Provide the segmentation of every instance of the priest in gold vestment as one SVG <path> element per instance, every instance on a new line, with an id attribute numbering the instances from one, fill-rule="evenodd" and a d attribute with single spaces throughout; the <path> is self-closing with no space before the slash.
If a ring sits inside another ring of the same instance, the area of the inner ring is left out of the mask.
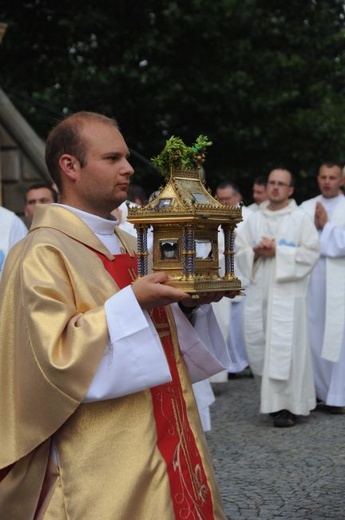
<path id="1" fill-rule="evenodd" d="M 29 235 L 14 247 L 7 259 L 1 284 L 0 339 L 0 378 L 2 393 L 0 408 L 0 517 L 13 520 L 39 519 L 72 520 L 126 520 L 225 519 L 190 383 L 204 379 L 228 366 L 227 351 L 208 302 L 223 295 L 210 295 L 198 309 L 192 310 L 193 301 L 187 294 L 164 284 L 168 277 L 162 272 L 136 279 L 134 246 L 130 236 L 116 229 L 116 219 L 109 216 L 111 210 L 125 200 L 132 169 L 128 161 L 128 149 L 115 121 L 95 113 L 81 112 L 68 117 L 54 128 L 47 139 L 46 159 L 50 173 L 60 190 L 60 204 L 37 207 Z M 190 322 L 191 311 L 194 315 L 195 327 Z"/>

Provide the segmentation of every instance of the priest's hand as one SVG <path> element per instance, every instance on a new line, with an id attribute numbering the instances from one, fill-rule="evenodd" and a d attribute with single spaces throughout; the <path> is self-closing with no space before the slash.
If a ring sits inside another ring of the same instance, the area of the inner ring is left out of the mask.
<path id="1" fill-rule="evenodd" d="M 204 293 L 198 294 L 196 298 L 179 289 L 170 286 L 165 283 L 169 281 L 168 275 L 162 271 L 156 273 L 147 275 L 134 281 L 131 287 L 138 302 L 142 309 L 148 309 L 167 305 L 176 302 L 181 302 L 185 308 L 194 308 L 202 304 L 208 304 L 219 301 L 225 296 L 232 298 L 238 294 L 238 291 L 225 292 L 221 291 Z"/>
<path id="2" fill-rule="evenodd" d="M 165 284 L 169 279 L 168 275 L 163 272 L 159 272 L 147 275 L 141 278 L 138 278 L 131 286 L 137 300 L 142 309 L 148 309 L 156 307 L 161 307 L 175 302 L 179 302 L 183 301 L 186 302 L 186 306 L 191 305 L 190 301 L 192 298 L 186 293 L 178 289 Z M 196 305 L 195 299 L 193 305 Z"/>
<path id="3" fill-rule="evenodd" d="M 314 219 L 316 228 L 322 230 L 328 220 L 328 216 L 326 211 L 323 205 L 319 202 L 316 203 L 315 215 Z"/>

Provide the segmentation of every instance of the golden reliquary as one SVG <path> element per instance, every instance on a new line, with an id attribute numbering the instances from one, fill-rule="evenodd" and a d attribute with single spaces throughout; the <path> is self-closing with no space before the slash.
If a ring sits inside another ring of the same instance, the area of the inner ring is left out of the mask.
<path id="1" fill-rule="evenodd" d="M 201 177 L 201 170 L 205 157 L 205 148 L 212 144 L 205 136 L 199 136 L 192 147 L 187 147 L 180 138 L 171 137 L 160 155 L 152 159 L 153 164 L 165 175 L 166 183 L 144 206 L 128 207 L 128 220 L 136 227 L 138 244 L 138 277 L 148 274 L 148 263 L 147 234 L 153 232 L 153 271 L 165 271 L 169 276 L 169 285 L 176 287 L 197 297 L 198 293 L 221 291 L 238 291 L 242 289 L 240 280 L 234 274 L 234 236 L 236 224 L 242 221 L 241 208 L 220 204 L 211 194 Z M 218 240 L 218 233 L 224 233 L 224 255 L 225 275 L 220 275 Z"/>

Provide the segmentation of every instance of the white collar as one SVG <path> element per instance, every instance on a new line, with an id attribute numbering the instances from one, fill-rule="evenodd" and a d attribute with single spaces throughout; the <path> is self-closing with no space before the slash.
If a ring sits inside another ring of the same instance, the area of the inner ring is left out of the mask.
<path id="1" fill-rule="evenodd" d="M 118 219 L 114 216 L 110 214 L 107 219 L 78 209 L 74 207 L 68 205 L 60 204 L 56 204 L 66 208 L 72 212 L 82 220 L 95 234 L 100 235 L 114 235 L 114 229 L 119 223 Z"/>

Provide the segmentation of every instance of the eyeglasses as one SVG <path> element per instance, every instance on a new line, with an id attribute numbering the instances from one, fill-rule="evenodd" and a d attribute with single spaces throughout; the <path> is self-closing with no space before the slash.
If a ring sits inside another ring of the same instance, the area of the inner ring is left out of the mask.
<path id="1" fill-rule="evenodd" d="M 232 200 L 233 198 L 233 196 L 229 196 L 231 197 L 217 197 L 217 199 L 220 203 L 224 203 L 223 204 L 228 202 Z"/>
<path id="2" fill-rule="evenodd" d="M 280 181 L 276 181 L 270 180 L 266 183 L 270 186 L 287 187 L 291 187 L 291 184 L 284 183 Z"/>

